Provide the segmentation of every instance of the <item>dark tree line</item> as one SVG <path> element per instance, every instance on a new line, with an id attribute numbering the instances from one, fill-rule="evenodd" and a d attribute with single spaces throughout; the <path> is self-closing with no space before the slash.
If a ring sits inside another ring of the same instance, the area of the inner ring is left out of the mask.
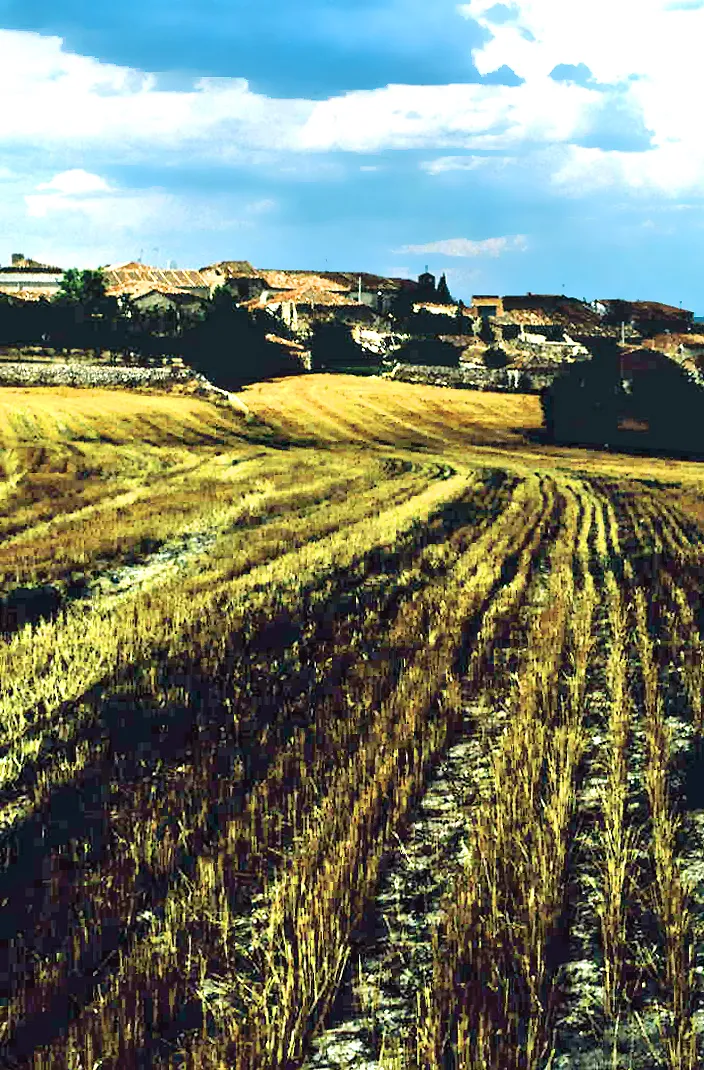
<path id="1" fill-rule="evenodd" d="M 605 340 L 592 346 L 592 359 L 572 365 L 567 372 L 557 377 L 551 386 L 542 392 L 541 401 L 547 437 L 556 443 L 639 447 L 654 451 L 704 454 L 704 389 L 692 380 L 674 361 L 650 351 L 640 351 L 643 366 L 638 367 L 638 353 L 630 355 L 635 367 L 630 370 L 622 368 L 620 349 L 614 340 Z"/>
<path id="2" fill-rule="evenodd" d="M 52 300 L 22 301 L 7 295 L 0 295 L 0 344 L 8 347 L 41 346 L 60 352 L 72 350 L 92 351 L 97 356 L 104 351 L 140 360 L 179 357 L 223 387 L 228 388 L 276 375 L 300 371 L 302 366 L 284 347 L 267 341 L 266 334 L 272 330 L 272 319 L 264 312 L 250 312 L 237 306 L 230 292 L 222 287 L 200 308 L 182 313 L 141 311 L 127 300 L 121 302 L 106 293 L 102 272 L 71 269 L 65 273 L 60 290 Z"/>

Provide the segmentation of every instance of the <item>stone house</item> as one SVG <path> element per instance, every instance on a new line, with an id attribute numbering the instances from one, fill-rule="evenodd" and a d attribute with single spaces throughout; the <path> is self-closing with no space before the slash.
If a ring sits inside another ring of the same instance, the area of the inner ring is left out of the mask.
<path id="1" fill-rule="evenodd" d="M 634 329 L 639 335 L 649 338 L 666 331 L 683 332 L 691 331 L 693 324 L 693 312 L 682 308 L 654 301 L 629 301 L 618 299 L 601 299 L 594 304 L 604 324 L 617 327 L 622 323 Z"/>
<path id="2" fill-rule="evenodd" d="M 258 298 L 267 288 L 266 282 L 262 275 L 247 261 L 222 261 L 201 268 L 200 273 L 209 280 L 214 288 L 223 286 L 230 291 L 237 301 L 243 302 Z"/>
<path id="3" fill-rule="evenodd" d="M 197 319 L 206 306 L 206 300 L 186 290 L 170 291 L 161 288 L 153 287 L 130 297 L 130 303 L 135 310 L 150 317 L 158 332 L 171 331 Z"/>
<path id="4" fill-rule="evenodd" d="M 8 294 L 19 294 L 30 297 L 34 295 L 50 298 L 59 291 L 64 272 L 63 268 L 47 265 L 26 257 L 22 254 L 16 253 L 11 256 L 11 265 L 0 268 L 0 292 Z"/>
<path id="5" fill-rule="evenodd" d="M 472 303 L 468 312 L 471 317 L 475 317 L 479 316 L 483 319 L 491 319 L 504 315 L 503 301 L 501 297 L 497 295 L 473 295 L 472 299 Z"/>

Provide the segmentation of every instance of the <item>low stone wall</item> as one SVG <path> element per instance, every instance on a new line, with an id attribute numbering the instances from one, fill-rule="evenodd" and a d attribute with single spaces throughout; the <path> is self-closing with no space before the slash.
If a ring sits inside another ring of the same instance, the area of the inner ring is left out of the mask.
<path id="1" fill-rule="evenodd" d="M 534 371 L 509 368 L 492 370 L 480 366 L 440 367 L 421 366 L 398 363 L 386 372 L 382 373 L 383 377 L 407 382 L 458 388 L 463 388 L 504 392 L 537 393 L 552 383 L 558 372 L 546 371 Z"/>
<path id="2" fill-rule="evenodd" d="M 61 386 L 117 388 L 158 388 L 167 390 L 174 385 L 189 382 L 200 384 L 206 392 L 214 389 L 204 376 L 185 367 L 157 367 L 153 368 L 93 365 L 77 363 L 0 362 L 0 385 L 11 386 Z"/>

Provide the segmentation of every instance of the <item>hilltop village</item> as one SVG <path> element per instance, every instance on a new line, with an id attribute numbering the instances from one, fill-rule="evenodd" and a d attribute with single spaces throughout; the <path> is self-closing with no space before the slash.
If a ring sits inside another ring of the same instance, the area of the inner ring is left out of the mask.
<path id="1" fill-rule="evenodd" d="M 211 307 L 225 296 L 233 306 L 257 320 L 268 342 L 290 358 L 290 369 L 308 370 L 369 363 L 393 378 L 486 389 L 537 392 L 549 385 L 569 364 L 590 359 L 595 343 L 610 339 L 640 367 L 645 349 L 654 352 L 650 361 L 673 361 L 698 382 L 704 362 L 704 334 L 697 334 L 693 312 L 659 302 L 603 299 L 590 302 L 563 295 L 474 295 L 469 306 L 452 298 L 444 274 L 439 280 L 427 270 L 416 279 L 387 277 L 365 272 L 264 269 L 240 259 L 209 264 L 197 269 L 159 268 L 136 261 L 99 268 L 105 295 L 125 321 L 138 324 L 163 343 L 160 353 L 167 354 L 175 335 L 207 318 Z M 0 305 L 35 309 L 57 300 L 64 288 L 65 270 L 13 253 L 10 264 L 0 268 Z M 87 318 L 98 319 L 106 313 L 91 312 Z M 320 344 L 315 339 L 326 339 L 322 358 Z"/>

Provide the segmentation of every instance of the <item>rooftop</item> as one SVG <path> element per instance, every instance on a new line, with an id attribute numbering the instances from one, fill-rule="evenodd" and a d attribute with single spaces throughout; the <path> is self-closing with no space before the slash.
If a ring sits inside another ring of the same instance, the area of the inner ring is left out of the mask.
<path id="1" fill-rule="evenodd" d="M 191 270 L 161 269 L 134 261 L 123 264 L 102 267 L 108 293 L 114 294 L 130 292 L 134 293 L 145 283 L 149 289 L 159 288 L 163 292 L 169 292 L 199 288 L 210 291 L 210 280 L 199 271 Z"/>
<path id="2" fill-rule="evenodd" d="M 333 277 L 310 271 L 286 271 L 274 269 L 260 269 L 258 273 L 259 277 L 263 278 L 269 288 L 288 291 L 297 289 L 304 286 L 313 288 L 323 292 L 349 292 L 351 288 L 349 283 L 342 281 L 337 281 Z"/>
<path id="3" fill-rule="evenodd" d="M 21 257 L 15 253 L 11 265 L 0 267 L 0 273 L 5 274 L 10 273 L 14 274 L 27 273 L 42 273 L 63 275 L 63 268 L 47 265 L 29 258 Z"/>
<path id="4" fill-rule="evenodd" d="M 184 303 L 201 302 L 205 300 L 189 290 L 168 288 L 162 285 L 152 285 L 148 283 L 139 284 L 139 289 L 133 287 L 129 292 L 129 296 L 136 300 L 149 296 L 151 294 L 158 294 L 170 298 L 176 303 Z M 116 296 L 113 290 L 112 295 Z"/>
<path id="5" fill-rule="evenodd" d="M 620 299 L 599 299 L 598 303 L 604 306 L 607 310 L 642 319 L 658 319 L 662 318 L 690 319 L 694 316 L 691 311 L 667 304 L 654 301 L 628 301 Z"/>
<path id="6" fill-rule="evenodd" d="M 210 272 L 223 275 L 230 278 L 253 277 L 259 277 L 259 272 L 247 261 L 226 260 L 205 266 L 199 269 L 201 273 Z"/>
<path id="7" fill-rule="evenodd" d="M 263 303 L 258 297 L 243 303 L 247 307 L 263 307 L 289 301 L 298 304 L 310 304 L 340 307 L 341 306 L 352 306 L 359 307 L 357 301 L 351 296 L 350 291 L 330 290 L 312 281 L 295 287 L 271 294 Z"/>

